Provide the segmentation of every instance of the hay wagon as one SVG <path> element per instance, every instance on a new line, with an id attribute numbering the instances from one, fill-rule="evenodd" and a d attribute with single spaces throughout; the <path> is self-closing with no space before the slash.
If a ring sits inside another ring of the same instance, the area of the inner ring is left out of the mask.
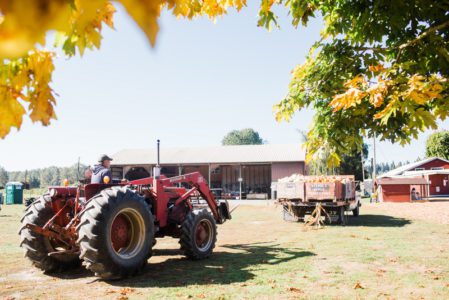
<path id="1" fill-rule="evenodd" d="M 277 184 L 277 202 L 283 206 L 283 217 L 285 221 L 294 221 L 292 222 L 306 221 L 318 205 L 325 211 L 324 216 L 331 222 L 336 221 L 340 224 L 346 224 L 346 219 L 345 212 L 351 211 L 356 218 L 359 214 L 359 210 L 361 205 L 360 198 L 356 193 L 356 185 L 354 176 L 350 175 L 345 176 L 293 176 L 279 180 Z"/>

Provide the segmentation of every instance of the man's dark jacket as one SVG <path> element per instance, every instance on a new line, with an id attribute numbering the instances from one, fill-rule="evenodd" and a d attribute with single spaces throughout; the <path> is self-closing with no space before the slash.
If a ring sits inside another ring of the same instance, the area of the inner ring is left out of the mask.
<path id="1" fill-rule="evenodd" d="M 91 183 L 104 183 L 103 179 L 107 176 L 112 180 L 112 175 L 110 170 L 106 168 L 102 165 L 100 164 L 98 164 L 93 167 L 92 172 Z"/>

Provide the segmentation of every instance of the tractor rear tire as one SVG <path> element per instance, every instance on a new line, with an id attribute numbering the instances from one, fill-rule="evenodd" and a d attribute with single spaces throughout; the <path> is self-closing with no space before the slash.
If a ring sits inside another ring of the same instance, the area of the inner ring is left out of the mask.
<path id="1" fill-rule="evenodd" d="M 29 205 L 25 210 L 25 214 L 21 220 L 22 226 L 19 232 L 21 240 L 20 246 L 25 249 L 25 255 L 32 263 L 36 267 L 46 272 L 55 272 L 62 271 L 80 266 L 80 261 L 77 254 L 68 254 L 53 256 L 48 256 L 49 253 L 57 251 L 56 249 L 55 242 L 43 235 L 37 233 L 25 227 L 27 224 L 31 224 L 42 227 L 55 215 L 51 207 L 51 199 L 49 195 L 45 194 Z"/>
<path id="2" fill-rule="evenodd" d="M 119 279 L 135 275 L 146 266 L 147 260 L 151 257 L 154 238 L 154 219 L 149 206 L 143 197 L 126 187 L 114 187 L 104 190 L 90 200 L 80 218 L 80 223 L 77 227 L 80 250 L 80 257 L 84 262 L 86 268 L 102 279 Z"/>
<path id="3" fill-rule="evenodd" d="M 195 260 L 199 260 L 207 258 L 212 254 L 217 238 L 217 229 L 216 222 L 211 213 L 205 209 L 202 210 L 190 211 L 187 215 L 181 226 L 181 236 L 179 242 L 184 253 L 189 259 Z"/>

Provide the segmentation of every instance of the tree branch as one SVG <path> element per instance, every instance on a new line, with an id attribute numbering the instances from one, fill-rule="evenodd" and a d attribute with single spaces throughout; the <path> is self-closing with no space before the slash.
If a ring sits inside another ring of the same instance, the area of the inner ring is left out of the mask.
<path id="1" fill-rule="evenodd" d="M 353 47 L 353 50 L 358 51 L 380 51 L 378 52 L 388 51 L 389 49 L 390 48 L 380 47 Z"/>
<path id="2" fill-rule="evenodd" d="M 431 27 L 426 31 L 421 34 L 414 39 L 403 44 L 399 46 L 400 51 L 401 50 L 416 43 L 429 35 L 436 32 L 437 31 L 449 26 L 449 20 L 439 25 L 432 27 Z"/>

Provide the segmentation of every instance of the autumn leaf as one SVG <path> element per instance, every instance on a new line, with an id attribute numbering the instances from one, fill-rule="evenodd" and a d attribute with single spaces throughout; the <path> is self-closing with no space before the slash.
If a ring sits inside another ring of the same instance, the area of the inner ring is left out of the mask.
<path id="1" fill-rule="evenodd" d="M 360 282 L 357 282 L 354 286 L 353 288 L 356 289 L 364 289 L 364 288 L 361 284 Z"/>
<path id="2" fill-rule="evenodd" d="M 355 107 L 356 105 L 361 103 L 362 99 L 367 95 L 367 93 L 355 87 L 350 87 L 345 93 L 341 94 L 335 95 L 329 105 L 330 106 L 332 107 L 334 112 L 344 109 L 347 109 L 351 107 Z"/>
<path id="3" fill-rule="evenodd" d="M 118 292 L 122 295 L 127 295 L 128 293 L 132 293 L 136 290 L 132 288 L 128 288 L 126 287 L 124 288 L 123 288 Z"/>
<path id="4" fill-rule="evenodd" d="M 381 119 L 381 123 L 385 125 L 386 124 L 387 124 L 390 117 L 395 115 L 396 113 L 396 100 L 391 100 L 383 110 L 379 112 L 374 115 L 374 119 Z"/>
<path id="5" fill-rule="evenodd" d="M 378 64 L 380 65 L 370 65 L 368 69 L 370 70 L 368 71 L 375 72 L 380 72 L 384 70 L 385 70 L 385 69 L 382 64 Z"/>
<path id="6" fill-rule="evenodd" d="M 442 98 L 441 93 L 444 89 L 442 85 L 444 81 L 440 76 L 434 75 L 431 77 L 427 78 L 421 75 L 415 74 L 410 79 L 408 83 L 409 84 L 409 88 L 404 96 L 412 100 L 418 104 L 422 105 L 429 101 Z"/>
<path id="7" fill-rule="evenodd" d="M 332 168 L 339 165 L 341 161 L 341 157 L 335 152 L 331 152 L 329 155 L 327 163 L 329 168 Z"/>
<path id="8" fill-rule="evenodd" d="M 16 1 L 3 1 L 0 5 L 0 9 L 2 17 L 0 24 L 0 57 L 5 58 L 17 58 L 24 55 L 36 45 L 36 43 L 45 44 L 45 35 L 48 30 L 65 30 L 68 26 L 67 20 L 69 19 L 70 9 L 69 2 L 64 0 L 40 1 L 14 0 Z"/>
<path id="9" fill-rule="evenodd" d="M 151 45 L 154 46 L 156 42 L 156 37 L 159 30 L 159 26 L 157 20 L 160 15 L 161 11 L 161 5 L 165 2 L 161 0 L 143 0 L 139 1 L 131 0 L 119 0 L 123 5 L 129 14 L 137 24 L 145 33 Z"/>
<path id="10" fill-rule="evenodd" d="M 53 60 L 54 53 L 43 50 L 42 46 L 45 46 L 47 32 L 54 31 L 54 46 L 62 49 L 63 53 L 70 57 L 78 53 L 82 56 L 87 49 L 100 48 L 102 39 L 102 30 L 104 25 L 114 28 L 113 17 L 116 11 L 112 1 L 106 0 L 42 0 L 38 1 L 22 0 L 0 2 L 0 77 L 0 137 L 4 138 L 12 128 L 20 129 L 24 115 L 28 113 L 31 120 L 48 126 L 52 119 L 56 119 L 55 108 L 56 102 L 55 93 L 50 86 L 54 69 Z M 163 9 L 169 10 L 173 15 L 190 19 L 201 16 L 206 16 L 213 20 L 227 13 L 230 8 L 234 8 L 238 11 L 246 5 L 246 0 L 206 0 L 202 1 L 192 0 L 116 0 L 123 5 L 130 16 L 145 33 L 150 43 L 154 46 L 159 28 L 158 20 Z"/>
<path id="11" fill-rule="evenodd" d="M 377 83 L 368 88 L 366 92 L 370 95 L 369 101 L 375 108 L 379 107 L 384 103 L 384 99 L 385 97 L 388 93 L 389 86 L 391 85 L 391 80 L 384 80 L 380 75 L 377 79 Z"/>
<path id="12" fill-rule="evenodd" d="M 366 87 L 368 84 L 366 78 L 361 74 L 358 75 L 352 79 L 345 82 L 344 87 L 347 88 L 353 88 Z"/>
<path id="13" fill-rule="evenodd" d="M 7 87 L 3 86 L 0 89 L 0 137 L 4 138 L 10 131 L 12 126 L 18 129 L 21 127 L 23 116 L 25 114 L 25 110 L 22 104 L 20 104 L 16 97 L 12 96 L 12 91 Z"/>
<path id="14" fill-rule="evenodd" d="M 291 292 L 298 293 L 304 293 L 303 290 L 300 289 L 295 287 L 289 287 L 287 290 Z"/>
<path id="15" fill-rule="evenodd" d="M 52 73 L 54 69 L 53 60 L 53 53 L 45 51 L 33 51 L 26 56 L 16 60 L 4 61 L 0 67 L 3 76 L 0 76 L 0 137 L 3 138 L 8 134 L 13 127 L 20 129 L 25 112 L 26 113 L 25 104 L 28 103 L 29 116 L 33 122 L 40 122 L 44 125 L 50 124 L 50 119 L 57 119 L 54 110 L 55 100 L 53 92 L 50 86 Z"/>

